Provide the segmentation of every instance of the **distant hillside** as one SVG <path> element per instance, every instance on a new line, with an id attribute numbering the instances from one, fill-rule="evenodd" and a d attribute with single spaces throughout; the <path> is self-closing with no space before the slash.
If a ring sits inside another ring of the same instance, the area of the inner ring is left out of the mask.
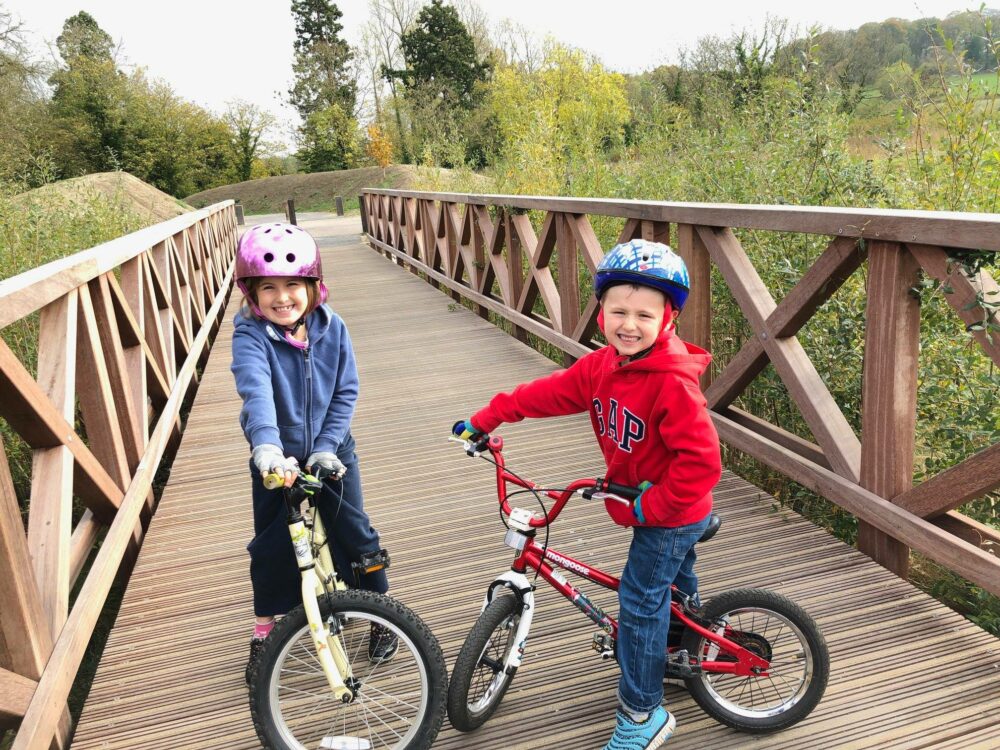
<path id="1" fill-rule="evenodd" d="M 66 208 L 85 208 L 96 198 L 102 198 L 133 212 L 147 224 L 153 224 L 193 210 L 192 206 L 161 191 L 126 172 L 107 172 L 91 174 L 59 181 L 15 196 L 12 200 L 18 208 L 39 205 L 53 210 L 58 206 Z"/>
<path id="2" fill-rule="evenodd" d="M 242 182 L 195 193 L 184 200 L 199 208 L 227 199 L 239 199 L 247 214 L 283 212 L 285 199 L 293 198 L 297 211 L 312 210 L 332 210 L 336 196 L 342 196 L 348 208 L 357 208 L 357 198 L 363 188 L 414 189 L 427 189 L 453 191 L 483 190 L 486 183 L 485 179 L 474 174 L 435 168 L 425 168 L 408 165 L 392 165 L 383 170 L 377 166 L 331 172 L 285 175 Z"/>

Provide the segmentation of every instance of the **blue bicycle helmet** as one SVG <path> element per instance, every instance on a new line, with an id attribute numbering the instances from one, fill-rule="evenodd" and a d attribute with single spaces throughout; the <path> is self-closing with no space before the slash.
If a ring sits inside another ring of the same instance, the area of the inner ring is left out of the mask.
<path id="1" fill-rule="evenodd" d="M 690 285 L 688 272 L 683 259 L 666 244 L 637 239 L 616 245 L 603 258 L 596 271 L 594 286 L 595 295 L 599 300 L 608 288 L 616 284 L 627 283 L 649 286 L 665 294 L 678 311 L 682 309 L 688 296 Z"/>

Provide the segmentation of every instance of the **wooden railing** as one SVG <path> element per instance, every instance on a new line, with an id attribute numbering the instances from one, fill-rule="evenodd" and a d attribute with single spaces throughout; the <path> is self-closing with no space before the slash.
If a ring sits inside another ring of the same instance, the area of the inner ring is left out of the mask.
<path id="1" fill-rule="evenodd" d="M 859 521 L 859 548 L 887 568 L 906 576 L 910 547 L 994 594 L 1000 595 L 1000 532 L 954 510 L 1000 486 L 1000 444 L 993 445 L 913 487 L 920 316 L 919 300 L 912 292 L 921 271 L 951 287 L 947 299 L 966 323 L 998 319 L 975 304 L 977 293 L 996 300 L 997 284 L 985 273 L 972 280 L 947 259 L 954 249 L 1000 249 L 1000 216 L 989 214 L 624 201 L 370 190 L 360 196 L 363 227 L 372 246 L 453 295 L 471 301 L 480 315 L 490 311 L 511 322 L 515 336 L 529 332 L 576 358 L 592 350 L 598 303 L 580 298 L 580 260 L 592 274 L 603 254 L 589 216 L 609 216 L 625 220 L 618 242 L 639 237 L 670 243 L 687 262 L 693 289 L 679 321 L 682 337 L 711 351 L 712 310 L 710 272 L 714 263 L 754 334 L 719 373 L 702 383 L 721 439 L 854 514 Z M 867 263 L 867 276 L 861 435 L 856 434 L 796 335 L 851 275 Z M 775 301 L 740 242 L 734 228 L 828 236 L 825 250 L 783 299 Z M 814 437 L 809 441 L 732 404 L 770 362 Z M 988 329 L 973 334 L 987 356 L 1000 366 L 1000 335 Z M 544 212 L 538 235 L 526 212 Z"/>
<path id="2" fill-rule="evenodd" d="M 66 743 L 69 730 L 67 697 L 115 575 L 132 563 L 152 508 L 154 475 L 168 446 L 179 438 L 181 405 L 197 378 L 218 329 L 230 288 L 238 227 L 232 200 L 156 225 L 0 282 L 0 328 L 20 325 L 37 332 L 37 366 L 0 341 L 0 416 L 31 450 L 30 501 L 25 531 L 4 444 L 0 447 L 0 726 L 19 726 L 14 748 L 39 750 Z M 74 500 L 85 509 L 73 525 Z M 76 581 L 90 560 L 85 580 Z M 78 589 L 71 607 L 70 591 Z"/>

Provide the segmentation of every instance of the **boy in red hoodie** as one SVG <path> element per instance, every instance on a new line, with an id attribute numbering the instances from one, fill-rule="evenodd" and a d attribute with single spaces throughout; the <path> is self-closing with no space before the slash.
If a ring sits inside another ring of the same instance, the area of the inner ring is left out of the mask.
<path id="1" fill-rule="evenodd" d="M 610 481 L 644 488 L 631 507 L 606 500 L 606 510 L 618 525 L 633 527 L 633 537 L 619 590 L 620 606 L 617 655 L 621 671 L 616 729 L 605 750 L 657 748 L 673 733 L 675 718 L 661 707 L 672 582 L 689 597 L 697 594 L 694 545 L 707 526 L 712 508 L 712 490 L 722 474 L 719 443 L 698 379 L 712 359 L 707 352 L 678 338 L 673 325 L 689 294 L 689 277 L 683 260 L 664 244 L 632 239 L 609 250 L 596 271 L 594 287 L 602 308 L 597 319 L 609 345 L 581 358 L 569 368 L 516 387 L 513 392 L 496 394 L 487 406 L 454 428 L 465 436 L 492 431 L 502 423 L 588 411 L 607 466 L 606 475 Z"/>

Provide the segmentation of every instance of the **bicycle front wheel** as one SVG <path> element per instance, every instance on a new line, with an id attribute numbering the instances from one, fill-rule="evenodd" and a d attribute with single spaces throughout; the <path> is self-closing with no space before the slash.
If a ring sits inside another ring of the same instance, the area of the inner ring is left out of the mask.
<path id="1" fill-rule="evenodd" d="M 453 727 L 464 732 L 471 731 L 481 726 L 497 709 L 514 677 L 515 670 L 505 671 L 504 664 L 510 651 L 518 646 L 514 640 L 521 616 L 522 606 L 519 598 L 512 595 L 501 595 L 492 600 L 482 612 L 462 647 L 453 669 L 448 698 L 448 717 Z"/>
<path id="2" fill-rule="evenodd" d="M 255 728 L 263 746 L 269 750 L 314 750 L 318 748 L 342 748 L 346 750 L 424 750 L 431 747 L 444 719 L 447 675 L 444 659 L 436 639 L 416 614 L 390 597 L 361 590 L 340 591 L 319 601 L 323 621 L 340 625 L 340 638 L 352 669 L 347 683 L 354 688 L 355 699 L 347 704 L 335 698 L 319 663 L 304 610 L 299 605 L 277 623 L 265 643 L 251 680 L 250 705 Z M 398 648 L 391 658 L 380 659 L 370 656 L 369 645 L 373 623 L 384 636 L 386 629 L 397 638 Z"/>
<path id="3" fill-rule="evenodd" d="M 736 589 L 715 597 L 701 609 L 701 617 L 714 623 L 710 628 L 770 662 L 766 676 L 742 676 L 730 674 L 701 672 L 685 680 L 689 692 L 702 709 L 719 722 L 743 731 L 764 733 L 784 729 L 804 719 L 817 705 L 825 690 L 829 674 L 829 657 L 826 644 L 816 624 L 804 610 L 785 597 L 764 589 Z M 730 659 L 715 642 L 690 629 L 685 629 L 681 645 L 697 663 L 704 661 L 725 661 Z"/>

